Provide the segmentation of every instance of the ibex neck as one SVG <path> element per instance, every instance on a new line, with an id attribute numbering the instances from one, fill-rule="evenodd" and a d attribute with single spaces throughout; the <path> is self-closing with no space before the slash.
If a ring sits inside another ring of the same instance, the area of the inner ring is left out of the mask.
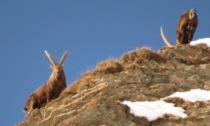
<path id="1" fill-rule="evenodd" d="M 49 79 L 49 81 L 53 81 L 62 80 L 64 79 L 65 81 L 65 76 L 64 72 L 61 72 L 59 75 L 54 73 L 52 73 Z"/>

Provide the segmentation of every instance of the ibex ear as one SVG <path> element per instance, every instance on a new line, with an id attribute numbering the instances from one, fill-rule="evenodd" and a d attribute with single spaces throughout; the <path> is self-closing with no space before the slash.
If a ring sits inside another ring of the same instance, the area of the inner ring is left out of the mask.
<path id="1" fill-rule="evenodd" d="M 53 69 L 53 67 L 54 66 L 50 65 L 50 68 Z"/>

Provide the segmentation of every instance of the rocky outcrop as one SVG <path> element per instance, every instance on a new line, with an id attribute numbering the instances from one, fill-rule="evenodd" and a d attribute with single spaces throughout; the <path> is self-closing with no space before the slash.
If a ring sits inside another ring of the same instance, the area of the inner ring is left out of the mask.
<path id="1" fill-rule="evenodd" d="M 136 117 L 129 113 L 129 108 L 121 104 L 124 100 L 135 101 L 155 101 L 170 95 L 175 92 L 180 91 L 187 91 L 191 89 L 201 89 L 210 90 L 210 49 L 204 45 L 191 46 L 187 45 L 183 45 L 171 48 L 164 48 L 156 52 L 153 52 L 146 48 L 139 49 L 125 54 L 117 60 L 109 59 L 98 64 L 95 69 L 86 73 L 77 81 L 69 86 L 61 95 L 61 96 L 40 109 L 36 109 L 26 116 L 24 122 L 17 124 L 19 126 L 100 126 L 199 126 L 207 126 L 210 122 L 210 101 L 204 102 L 197 102 L 193 103 L 177 98 L 170 98 L 165 100 L 185 109 L 188 116 L 187 118 L 181 118 L 170 115 L 166 115 L 163 117 L 151 122 L 143 117 Z"/>

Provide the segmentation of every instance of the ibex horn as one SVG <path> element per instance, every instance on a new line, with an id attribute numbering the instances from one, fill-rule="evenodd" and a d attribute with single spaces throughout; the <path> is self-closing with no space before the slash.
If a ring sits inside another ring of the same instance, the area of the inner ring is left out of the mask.
<path id="1" fill-rule="evenodd" d="M 173 46 L 169 40 L 165 37 L 162 26 L 160 28 L 161 36 L 163 40 L 168 47 L 173 47 Z"/>
<path id="2" fill-rule="evenodd" d="M 59 62 L 59 65 L 63 65 L 64 61 L 68 55 L 70 53 L 68 52 L 70 51 L 66 50 L 61 58 Z"/>
<path id="3" fill-rule="evenodd" d="M 52 65 L 56 65 L 56 62 L 55 61 L 47 50 L 45 50 L 45 53 L 49 60 L 51 61 Z"/>

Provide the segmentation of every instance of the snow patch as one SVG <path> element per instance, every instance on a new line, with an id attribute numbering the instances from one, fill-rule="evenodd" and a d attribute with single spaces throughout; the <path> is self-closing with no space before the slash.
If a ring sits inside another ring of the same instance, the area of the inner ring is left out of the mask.
<path id="1" fill-rule="evenodd" d="M 149 120 L 147 121 L 153 121 L 164 116 L 166 114 L 171 114 L 171 115 L 183 118 L 186 118 L 187 116 L 184 109 L 180 107 L 174 107 L 176 106 L 172 103 L 168 103 L 162 100 L 169 98 L 176 97 L 181 98 L 186 101 L 194 102 L 199 101 L 209 101 L 210 99 L 210 91 L 203 90 L 199 89 L 192 89 L 192 90 L 185 92 L 177 92 L 167 97 L 160 99 L 160 101 L 150 101 L 136 102 L 126 101 L 122 102 L 123 105 L 127 105 L 130 109 L 130 113 L 134 115 L 135 116 L 141 117 L 145 117 Z"/>
<path id="2" fill-rule="evenodd" d="M 206 101 L 210 100 L 210 91 L 203 90 L 199 89 L 192 89 L 192 90 L 185 92 L 177 92 L 163 99 L 165 99 L 175 97 L 181 98 L 182 99 L 186 101 L 194 102 L 199 101 Z"/>
<path id="3" fill-rule="evenodd" d="M 152 121 L 162 117 L 166 114 L 170 114 L 176 116 L 184 118 L 187 117 L 187 114 L 184 113 L 185 110 L 179 107 L 175 107 L 173 103 L 168 103 L 164 101 L 151 101 L 137 102 L 125 101 L 121 104 L 126 105 L 130 108 L 130 113 L 136 116 L 143 117 L 145 117 L 149 120 L 147 121 Z"/>
<path id="4" fill-rule="evenodd" d="M 206 44 L 209 48 L 210 46 L 210 38 L 203 38 L 193 41 L 190 42 L 190 45 L 195 45 L 202 44 Z"/>

